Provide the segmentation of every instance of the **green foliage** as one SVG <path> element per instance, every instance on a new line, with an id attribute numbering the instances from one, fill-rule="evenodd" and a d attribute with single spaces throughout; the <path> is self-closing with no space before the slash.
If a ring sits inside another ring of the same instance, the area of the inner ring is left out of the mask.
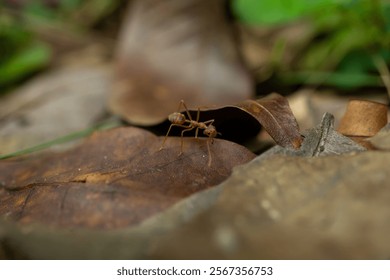
<path id="1" fill-rule="evenodd" d="M 50 60 L 50 48 L 43 43 L 35 41 L 32 33 L 25 28 L 13 18 L 4 14 L 0 14 L 0 89 L 23 78 L 48 64 Z"/>
<path id="2" fill-rule="evenodd" d="M 324 8 L 328 9 L 332 6 L 341 3 L 349 1 L 347 0 L 234 0 L 232 3 L 233 10 L 237 17 L 243 22 L 251 24 L 263 24 L 268 25 L 281 24 L 293 21 L 308 15 L 314 12 L 319 11 L 325 12 Z"/>
<path id="3" fill-rule="evenodd" d="M 38 70 L 44 66 L 50 61 L 50 57 L 51 51 L 49 47 L 45 44 L 40 42 L 30 42 L 27 46 L 21 49 L 13 54 L 0 65 L 0 86 L 3 85 L 14 82 L 23 77 Z"/>
<path id="4" fill-rule="evenodd" d="M 311 81 L 316 80 L 326 84 L 330 84 L 342 87 L 352 87 L 376 84 L 378 79 L 373 77 L 374 73 L 378 76 L 377 70 L 373 62 L 373 56 L 381 57 L 386 63 L 390 65 L 390 2 L 377 0 L 254 0 L 234 0 L 233 9 L 238 18 L 247 24 L 278 25 L 301 19 L 309 20 L 313 27 L 315 36 L 294 66 L 290 66 L 292 73 L 288 73 L 288 81 Z M 324 74 L 333 72 L 333 74 L 322 75 Z M 322 78 L 313 79 L 314 76 Z"/>
<path id="5" fill-rule="evenodd" d="M 49 26 L 54 24 L 61 27 L 73 30 L 83 30 L 91 26 L 97 21 L 116 7 L 121 2 L 118 0 L 114 1 L 110 0 L 90 0 L 86 1 L 76 0 L 55 0 L 49 1 L 45 0 L 31 1 L 8 1 L 4 0 L 0 2 L 0 90 L 13 85 L 34 73 L 44 68 L 51 62 L 52 47 L 40 39 L 36 32 L 42 26 Z M 1 90 L 0 94 L 5 91 Z"/>

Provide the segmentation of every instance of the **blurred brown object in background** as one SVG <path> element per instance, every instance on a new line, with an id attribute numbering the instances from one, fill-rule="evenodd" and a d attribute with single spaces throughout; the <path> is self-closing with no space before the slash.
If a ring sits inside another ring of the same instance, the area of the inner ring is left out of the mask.
<path id="1" fill-rule="evenodd" d="M 246 69 L 241 62 L 233 36 L 232 28 L 226 15 L 225 1 L 219 0 L 214 1 L 196 0 L 168 0 L 164 1 L 152 0 L 137 0 L 133 2 L 125 19 L 119 40 L 116 58 L 116 71 L 113 89 L 109 98 L 109 107 L 112 112 L 119 115 L 131 123 L 143 125 L 153 125 L 163 120 L 176 109 L 178 101 L 185 99 L 189 107 L 234 104 L 249 98 L 253 95 L 252 81 Z"/>

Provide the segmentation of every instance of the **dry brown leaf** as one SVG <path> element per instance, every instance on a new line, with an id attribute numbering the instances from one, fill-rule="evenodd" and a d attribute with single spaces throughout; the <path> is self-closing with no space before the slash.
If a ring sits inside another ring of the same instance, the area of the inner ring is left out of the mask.
<path id="1" fill-rule="evenodd" d="M 37 145 L 92 126 L 102 119 L 105 113 L 104 103 L 106 93 L 111 86 L 112 70 L 109 65 L 89 65 L 85 64 L 77 67 L 64 67 L 41 74 L 9 94 L 1 97 L 0 102 L 0 154 L 10 153 Z"/>
<path id="2" fill-rule="evenodd" d="M 177 137 L 169 137 L 163 150 L 159 151 L 163 139 L 139 128 L 130 127 L 115 129 L 94 134 L 81 145 L 72 150 L 61 153 L 53 153 L 43 156 L 0 161 L 0 216 L 23 223 L 39 222 L 62 227 L 79 227 L 111 229 L 133 225 L 152 215 L 161 211 L 181 199 L 193 193 L 218 184 L 229 176 L 233 167 L 253 159 L 255 155 L 245 148 L 234 143 L 218 139 L 210 147 L 212 159 L 210 168 L 207 164 L 208 160 L 207 139 L 184 138 L 184 154 L 178 157 L 182 139 Z"/>
<path id="3" fill-rule="evenodd" d="M 214 203 L 186 224 L 177 227 L 154 241 L 151 257 L 161 259 L 332 259 L 387 259 L 390 253 L 388 238 L 390 228 L 389 207 L 390 191 L 388 166 L 390 162 L 390 153 L 365 152 L 360 153 L 310 158 L 304 157 L 274 156 L 266 159 L 261 156 L 247 164 L 236 169 L 230 178 L 217 187 L 220 191 Z"/>
<path id="4" fill-rule="evenodd" d="M 275 141 L 279 145 L 283 147 L 288 147 L 297 149 L 301 146 L 302 138 L 299 132 L 299 126 L 289 106 L 287 99 L 279 94 L 274 93 L 266 97 L 255 101 L 247 101 L 241 104 L 240 106 L 253 115 L 254 115 L 264 128 Z"/>
<path id="5" fill-rule="evenodd" d="M 345 135 L 350 136 L 370 137 L 375 135 L 379 130 L 387 124 L 387 105 L 376 102 L 361 100 L 351 100 L 348 105 L 345 114 L 341 120 L 340 125 L 338 129 L 339 132 Z"/>
<path id="6" fill-rule="evenodd" d="M 382 229 L 383 222 L 390 220 L 385 216 L 388 197 L 385 181 L 389 156 L 376 153 L 356 153 L 362 150 L 355 142 L 333 130 L 333 116 L 326 113 L 320 125 L 305 133 L 305 138 L 300 150 L 286 149 L 276 146 L 268 153 L 235 170 L 232 176 L 220 185 L 192 195 L 161 213 L 152 217 L 138 226 L 112 231 L 86 230 L 55 228 L 42 225 L 27 225 L 16 222 L 4 222 L 0 217 L 0 252 L 3 247 L 6 258 L 61 259 L 117 259 L 174 258 L 304 258 L 368 258 L 386 255 L 386 249 L 381 242 L 389 235 Z M 344 234 L 345 224 L 349 230 Z M 306 157 L 322 156 L 316 159 Z M 180 147 L 174 146 L 177 153 Z M 378 205 L 378 213 L 374 212 Z"/>
<path id="7" fill-rule="evenodd" d="M 349 137 L 357 143 L 361 145 L 370 150 L 374 150 L 375 148 L 370 141 L 367 141 L 367 137 L 375 136 L 380 130 L 383 127 L 387 124 L 387 117 L 388 113 L 387 106 L 384 104 L 372 101 L 358 100 L 350 100 L 347 107 L 346 111 L 342 119 L 341 119 L 338 131 L 343 134 Z"/>
<path id="8" fill-rule="evenodd" d="M 116 60 L 116 78 L 114 87 L 109 99 L 109 106 L 112 111 L 131 123 L 142 125 L 153 125 L 162 121 L 177 108 L 177 103 L 182 99 L 191 104 L 202 106 L 233 104 L 251 97 L 253 91 L 250 77 L 240 62 L 233 38 L 232 31 L 225 14 L 225 3 L 221 0 L 214 1 L 196 0 L 168 0 L 164 1 L 154 0 L 135 0 L 130 7 L 121 33 Z"/>

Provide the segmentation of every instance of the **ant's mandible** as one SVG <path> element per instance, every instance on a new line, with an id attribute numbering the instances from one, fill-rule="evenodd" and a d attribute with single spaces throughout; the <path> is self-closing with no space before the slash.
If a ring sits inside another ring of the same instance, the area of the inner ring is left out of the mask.
<path id="1" fill-rule="evenodd" d="M 197 138 L 199 129 L 203 129 L 203 134 L 209 137 L 209 141 L 207 142 L 208 154 L 209 158 L 208 162 L 208 166 L 212 165 L 211 164 L 211 155 L 209 142 L 213 143 L 214 138 L 219 134 L 216 129 L 214 125 L 213 126 L 214 119 L 203 122 L 199 122 L 200 114 L 200 108 L 198 108 L 196 120 L 192 119 L 188 109 L 183 100 L 181 100 L 177 111 L 169 115 L 168 119 L 171 123 L 167 133 L 160 148 L 162 150 L 172 127 L 175 126 L 185 128 L 181 133 L 181 150 L 179 156 L 183 153 L 183 138 L 184 132 L 189 131 L 195 129 L 195 138 Z M 182 107 L 185 109 L 188 120 L 183 113 L 179 113 Z"/>

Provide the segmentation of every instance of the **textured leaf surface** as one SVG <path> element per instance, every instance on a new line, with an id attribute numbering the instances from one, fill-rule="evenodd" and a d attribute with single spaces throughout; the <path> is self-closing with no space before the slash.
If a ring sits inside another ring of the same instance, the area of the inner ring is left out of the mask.
<path id="1" fill-rule="evenodd" d="M 196 192 L 220 183 L 229 176 L 233 167 L 253 159 L 254 155 L 245 148 L 234 143 L 218 139 L 210 146 L 211 166 L 208 165 L 207 139 L 184 138 L 184 153 L 179 157 L 181 138 L 173 137 L 168 139 L 163 150 L 159 151 L 163 139 L 141 129 L 129 127 L 115 129 L 95 134 L 81 145 L 70 151 L 33 158 L 6 160 L 0 162 L 0 214 L 8 218 L 23 223 L 39 222 L 56 226 L 98 228 L 111 229 L 133 225 L 152 215 L 161 211 L 181 199 Z"/>
<path id="2" fill-rule="evenodd" d="M 362 150 L 351 140 L 333 130 L 331 115 L 326 114 L 319 126 L 306 132 L 304 142 L 299 150 L 274 147 L 269 152 L 240 167 L 236 168 L 231 177 L 215 187 L 202 191 L 182 200 L 166 211 L 152 217 L 138 226 L 113 231 L 67 230 L 39 225 L 27 225 L 0 221 L 0 243 L 7 257 L 80 259 L 179 258 L 193 259 L 200 258 L 273 258 L 302 258 L 306 259 L 321 258 L 381 258 L 388 255 L 388 246 L 382 246 L 387 237 L 388 213 L 387 206 L 388 190 L 386 183 L 388 177 L 385 169 L 390 159 L 388 154 L 368 153 L 356 153 Z M 334 154 L 336 145 L 338 156 L 324 156 Z"/>
<path id="3" fill-rule="evenodd" d="M 368 137 L 376 135 L 387 123 L 387 116 L 388 110 L 387 105 L 380 103 L 371 101 L 359 100 L 351 100 L 348 104 L 345 114 L 341 120 L 338 130 L 342 134 L 350 136 L 355 136 Z"/>
<path id="4" fill-rule="evenodd" d="M 264 98 L 260 99 L 255 102 L 251 101 L 247 101 L 241 105 L 245 110 L 254 115 L 264 128 L 268 132 L 278 145 L 285 147 L 299 148 L 302 142 L 302 138 L 299 132 L 299 126 L 289 106 L 287 99 L 278 94 L 272 94 Z"/>
<path id="5" fill-rule="evenodd" d="M 11 224 L 0 220 L 0 243 L 7 257 L 50 258 L 103 258 L 126 259 L 130 258 L 209 259 L 217 258 L 268 259 L 386 259 L 390 251 L 388 240 L 390 223 L 388 200 L 390 196 L 388 184 L 389 176 L 386 168 L 390 161 L 390 153 L 364 152 L 365 153 L 310 158 L 278 155 L 273 157 L 259 157 L 247 164 L 236 169 L 231 177 L 217 187 L 196 194 L 182 201 L 167 211 L 148 220 L 137 227 L 108 232 L 84 230 L 65 231 L 61 229 L 31 225 Z"/>
<path id="6" fill-rule="evenodd" d="M 329 259 L 388 259 L 390 247 L 387 241 L 390 228 L 389 203 L 390 195 L 388 165 L 390 161 L 389 153 L 366 152 L 360 154 L 311 158 L 276 156 L 265 160 L 261 157 L 237 169 L 230 179 L 220 184 L 221 191 L 214 204 L 183 226 L 178 227 L 155 242 L 153 258 L 175 259 L 179 258 L 190 259 Z"/>

